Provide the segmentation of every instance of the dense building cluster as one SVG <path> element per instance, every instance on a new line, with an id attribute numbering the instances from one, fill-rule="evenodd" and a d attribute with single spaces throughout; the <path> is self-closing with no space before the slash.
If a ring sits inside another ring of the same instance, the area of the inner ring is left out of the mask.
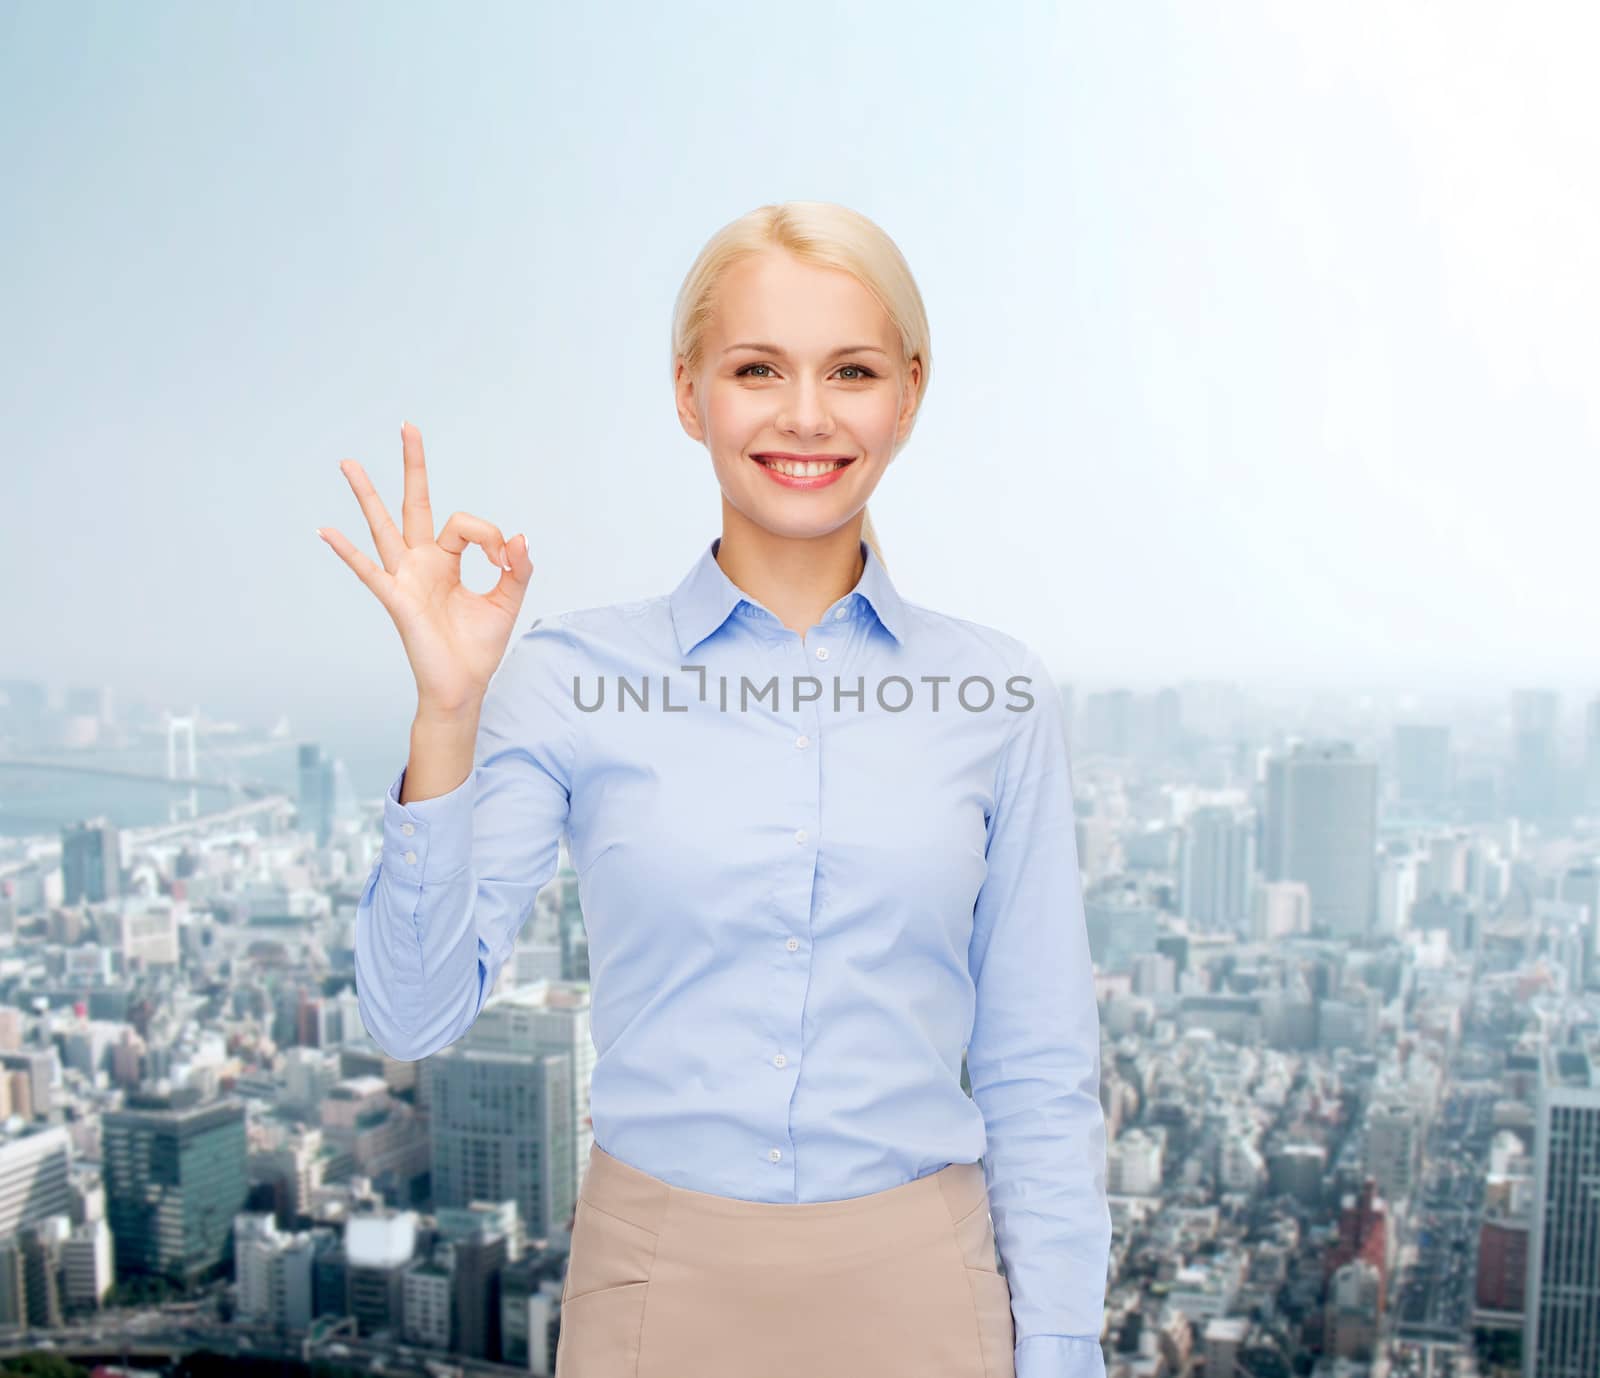
<path id="1" fill-rule="evenodd" d="M 1150 695 L 1061 693 L 1074 751 L 1075 837 L 1099 1004 L 1113 1245 L 1103 1337 L 1108 1373 L 1133 1378 L 1512 1372 L 1555 1376 L 1600 1373 L 1600 1200 L 1593 1186 L 1600 1139 L 1600 705 L 1587 705 L 1576 751 L 1563 738 L 1558 699 L 1534 691 L 1446 726 L 1350 705 L 1266 706 L 1227 686 L 1197 685 Z M 389 1059 L 363 1029 L 353 984 L 351 924 L 381 839 L 379 804 L 357 807 L 321 748 L 297 747 L 293 788 L 137 827 L 95 814 L 0 840 L 0 1342 L 92 1352 L 216 1345 L 421 1374 L 427 1361 L 552 1371 L 572 1216 L 591 1142 L 588 956 L 576 878 L 567 859 L 539 897 L 483 1014 L 464 1039 L 416 1064 Z"/>

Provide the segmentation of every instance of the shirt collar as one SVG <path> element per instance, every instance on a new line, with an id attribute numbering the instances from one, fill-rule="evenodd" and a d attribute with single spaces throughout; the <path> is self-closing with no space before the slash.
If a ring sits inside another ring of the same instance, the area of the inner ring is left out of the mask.
<path id="1" fill-rule="evenodd" d="M 717 536 L 704 549 L 670 596 L 670 608 L 680 648 L 684 656 L 718 628 L 736 611 L 761 613 L 781 625 L 776 615 L 733 583 L 715 559 L 721 540 Z M 905 618 L 904 605 L 881 563 L 865 540 L 858 542 L 865 566 L 854 589 L 829 607 L 824 616 L 831 618 L 837 609 L 843 609 L 848 617 L 860 616 L 862 604 L 868 607 L 895 640 L 903 643 Z"/>

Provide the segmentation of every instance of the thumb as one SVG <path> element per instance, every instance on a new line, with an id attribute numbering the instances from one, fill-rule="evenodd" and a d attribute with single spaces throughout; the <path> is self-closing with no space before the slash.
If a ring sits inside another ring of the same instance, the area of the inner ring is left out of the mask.
<path id="1" fill-rule="evenodd" d="M 533 569 L 528 552 L 525 534 L 519 534 L 506 543 L 505 552 L 511 568 L 503 572 L 492 593 L 500 600 L 514 607 L 519 606 L 528 585 Z"/>

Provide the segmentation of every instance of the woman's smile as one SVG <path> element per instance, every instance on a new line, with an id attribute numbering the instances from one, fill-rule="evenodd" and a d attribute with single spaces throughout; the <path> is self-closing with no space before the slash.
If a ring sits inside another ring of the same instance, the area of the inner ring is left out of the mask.
<path id="1" fill-rule="evenodd" d="M 811 459 L 762 453 L 750 456 L 775 481 L 787 487 L 802 489 L 815 489 L 827 486 L 837 480 L 855 457 L 822 457 Z"/>

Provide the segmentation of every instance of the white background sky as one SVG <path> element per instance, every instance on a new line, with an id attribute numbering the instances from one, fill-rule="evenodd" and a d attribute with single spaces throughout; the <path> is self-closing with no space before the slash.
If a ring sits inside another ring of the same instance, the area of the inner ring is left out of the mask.
<path id="1" fill-rule="evenodd" d="M 763 201 L 817 197 L 856 206 L 893 235 L 915 270 L 933 323 L 933 382 L 916 435 L 871 504 L 895 582 L 910 599 L 1020 634 L 1080 691 L 1221 676 L 1328 689 L 1375 684 L 1497 693 L 1515 683 L 1600 691 L 1595 541 L 1600 518 L 1600 90 L 1591 67 L 1600 32 L 1592 5 L 1112 6 L 791 5 L 6 5 L 0 12 L 0 352 L 3 675 L 98 684 L 176 704 L 382 726 L 403 752 L 414 684 L 388 615 L 313 530 L 330 523 L 372 545 L 337 461 L 358 457 L 399 509 L 401 419 L 423 428 L 439 520 L 458 507 L 528 533 L 537 570 L 523 615 L 667 592 L 720 526 L 710 459 L 676 424 L 668 379 L 669 310 L 688 263 L 715 228 Z M 495 573 L 472 551 L 467 581 L 487 589 Z"/>

